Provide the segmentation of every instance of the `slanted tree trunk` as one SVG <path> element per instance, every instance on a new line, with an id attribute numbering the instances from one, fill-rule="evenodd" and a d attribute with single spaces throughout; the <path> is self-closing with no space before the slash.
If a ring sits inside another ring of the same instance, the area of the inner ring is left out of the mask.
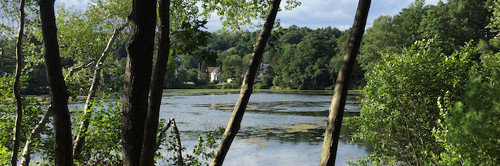
<path id="1" fill-rule="evenodd" d="M 40 15 L 44 49 L 44 54 L 49 91 L 51 98 L 51 104 L 54 111 L 54 125 L 53 123 L 55 139 L 55 165 L 64 166 L 68 166 L 73 165 L 73 161 L 71 127 L 70 117 L 67 104 L 68 100 L 68 93 L 62 73 L 61 62 L 57 37 L 57 30 L 54 11 L 54 0 L 39 0 L 40 10 Z"/>
<path id="2" fill-rule="evenodd" d="M 369 10 L 370 6 L 371 0 L 359 0 L 359 2 L 348 43 L 346 49 L 346 53 L 344 57 L 343 62 L 339 71 L 330 108 L 330 113 L 328 119 L 328 124 L 324 136 L 324 141 L 321 155 L 320 166 L 335 165 L 335 161 L 339 136 L 342 123 L 345 104 L 349 85 L 357 54 L 358 54 Z"/>
<path id="3" fill-rule="evenodd" d="M 22 45 L 23 41 L 22 41 L 24 30 L 24 23 L 25 15 L 24 8 L 25 2 L 24 0 L 20 0 L 20 19 L 19 26 L 18 37 L 16 45 L 16 68 L 15 79 L 13 87 L 13 90 L 16 102 L 17 109 L 15 122 L 15 126 L 13 142 L 13 147 L 11 159 L 11 165 L 17 165 L 17 159 L 19 147 L 19 143 L 22 121 L 23 117 L 22 100 L 19 92 L 20 87 L 19 86 L 23 60 L 22 53 Z"/>
<path id="4" fill-rule="evenodd" d="M 49 108 L 46 112 L 42 118 L 39 122 L 31 132 L 29 137 L 26 141 L 21 157 L 21 166 L 29 166 L 30 161 L 31 149 L 31 144 L 33 143 L 34 139 L 38 137 L 40 134 L 45 125 L 49 118 L 49 117 L 53 115 L 53 110 L 51 107 L 53 106 L 49 106 Z"/>
<path id="5" fill-rule="evenodd" d="M 154 47 L 154 41 L 156 22 L 156 0 L 141 0 L 143 1 L 134 0 L 131 13 L 128 18 L 132 28 L 127 47 L 127 61 L 125 74 L 122 113 L 122 142 L 123 148 L 122 152 L 123 164 L 137 166 L 140 162 L 144 132 L 145 117 L 146 117 L 148 105 L 148 98 L 151 79 L 153 53 Z"/>
<path id="6" fill-rule="evenodd" d="M 155 153 L 157 149 L 156 142 L 156 136 L 157 134 L 160 108 L 164 83 L 166 70 L 167 70 L 168 58 L 170 50 L 170 39 L 169 35 L 170 25 L 169 16 L 170 4 L 170 0 L 160 0 L 159 5 L 159 16 L 160 20 L 159 37 L 159 46 L 157 55 L 157 59 L 155 63 L 155 67 L 152 80 L 152 86 L 150 100 L 144 128 L 144 134 L 142 146 L 142 152 L 140 161 L 140 165 L 147 166 L 153 166 Z"/>
<path id="7" fill-rule="evenodd" d="M 107 57 L 112 46 L 114 41 L 126 24 L 123 25 L 115 29 L 107 44 L 105 49 L 99 58 L 96 63 L 92 81 L 88 94 L 85 104 L 84 111 L 84 118 L 80 125 L 75 141 L 74 148 L 74 158 L 77 159 L 79 158 L 85 141 L 85 135 L 87 131 L 92 115 L 91 106 L 92 108 L 92 101 L 96 95 L 98 83 L 100 79 L 100 70 L 101 72 L 103 62 Z"/>
<path id="8" fill-rule="evenodd" d="M 215 153 L 215 157 L 210 164 L 212 166 L 218 166 L 222 165 L 226 155 L 235 136 L 240 128 L 240 125 L 246 108 L 253 90 L 253 86 L 256 75 L 265 47 L 270 36 L 279 7 L 281 0 L 272 0 L 264 25 L 256 44 L 255 44 L 251 61 L 250 61 L 248 69 L 246 73 L 241 87 L 240 94 L 233 111 L 232 117 L 231 117 L 223 135 L 220 143 Z"/>

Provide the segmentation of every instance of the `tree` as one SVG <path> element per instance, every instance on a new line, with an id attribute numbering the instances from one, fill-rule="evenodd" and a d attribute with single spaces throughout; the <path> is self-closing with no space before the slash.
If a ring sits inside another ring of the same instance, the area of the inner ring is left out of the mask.
<path id="1" fill-rule="evenodd" d="M 500 155 L 499 142 L 494 139 L 500 137 L 500 124 L 498 123 L 500 115 L 500 88 L 497 87 L 500 82 L 500 54 L 499 53 L 486 55 L 485 59 L 489 59 L 485 62 L 480 64 L 474 65 L 463 88 L 466 92 L 462 94 L 460 101 L 454 102 L 451 100 L 452 96 L 441 97 L 438 104 L 439 108 L 439 120 L 432 133 L 438 143 L 445 148 L 439 155 L 439 159 L 436 163 L 442 165 L 494 165 L 500 161 Z"/>
<path id="2" fill-rule="evenodd" d="M 20 80 L 23 60 L 22 53 L 22 48 L 23 40 L 22 40 L 24 32 L 24 23 L 25 15 L 24 8 L 25 2 L 24 0 L 20 0 L 19 11 L 20 9 L 20 16 L 19 27 L 18 38 L 16 44 L 16 68 L 15 79 L 13 87 L 14 96 L 15 96 L 17 110 L 16 115 L 14 135 L 13 142 L 13 147 L 11 161 L 11 165 L 15 166 L 17 163 L 19 147 L 20 134 L 22 126 L 23 114 L 23 108 L 21 96 L 19 92 L 20 86 Z"/>
<path id="3" fill-rule="evenodd" d="M 224 58 L 222 62 L 222 78 L 227 79 L 231 78 L 234 79 L 241 79 L 242 73 L 241 68 L 243 65 L 242 58 L 238 55 L 229 55 Z"/>
<path id="4" fill-rule="evenodd" d="M 343 63 L 339 71 L 335 87 L 334 94 L 330 108 L 330 113 L 328 119 L 328 124 L 325 133 L 323 146 L 321 156 L 320 165 L 326 166 L 327 165 L 335 165 L 336 153 L 340 134 L 340 130 L 342 123 L 344 110 L 349 84 L 356 59 L 360 46 L 363 35 L 370 6 L 372 0 L 359 0 L 358 6 L 354 20 L 350 37 L 346 49 L 346 54 L 344 57 Z"/>
<path id="5" fill-rule="evenodd" d="M 167 67 L 170 50 L 170 13 L 169 15 L 170 7 L 170 0 L 160 0 L 159 5 L 159 12 L 160 24 L 159 35 L 159 44 L 158 49 L 157 58 L 153 75 L 152 86 L 152 93 L 151 95 L 145 122 L 141 156 L 140 165 L 154 165 L 154 159 L 155 153 L 157 149 L 156 141 L 156 137 L 158 129 L 158 125 L 160 108 L 164 83 Z M 175 128 L 175 121 L 174 126 Z"/>
<path id="6" fill-rule="evenodd" d="M 381 54 L 386 53 L 393 53 L 399 51 L 400 48 L 396 47 L 396 43 L 393 39 L 395 38 L 394 26 L 394 22 L 392 17 L 388 16 L 381 16 L 373 21 L 373 26 L 367 29 L 362 42 L 360 49 L 359 58 L 358 56 L 357 60 L 362 68 L 367 71 L 371 70 L 376 63 L 381 59 Z"/>
<path id="7" fill-rule="evenodd" d="M 227 153 L 234 138 L 238 132 L 245 110 L 253 90 L 253 86 L 257 71 L 261 61 L 267 41 L 270 36 L 279 7 L 281 0 L 273 0 L 270 5 L 268 13 L 266 17 L 265 22 L 256 44 L 255 43 L 252 59 L 250 62 L 242 84 L 239 97 L 233 111 L 233 114 L 221 139 L 221 142 L 217 148 L 214 158 L 210 164 L 212 166 L 216 165 L 221 166 Z"/>
<path id="8" fill-rule="evenodd" d="M 42 0 L 39 2 L 40 8 L 40 17 L 42 29 L 45 62 L 50 95 L 51 97 L 51 109 L 54 109 L 54 125 L 53 123 L 55 139 L 55 165 L 73 165 L 72 141 L 71 130 L 71 125 L 67 102 L 68 102 L 68 94 L 64 79 L 62 74 L 61 61 L 59 53 L 59 47 L 57 37 L 57 30 L 54 11 L 54 0 Z"/>
<path id="9" fill-rule="evenodd" d="M 407 48 L 400 54 L 383 54 L 381 63 L 377 64 L 373 70 L 367 73 L 367 84 L 364 89 L 366 96 L 362 101 L 361 115 L 357 118 L 353 118 L 349 123 L 358 128 L 354 137 L 372 145 L 375 149 L 370 156 L 370 162 L 377 164 L 391 164 L 395 162 L 413 165 L 426 165 L 435 163 L 443 149 L 432 133 L 437 129 L 440 116 L 438 102 L 442 98 L 448 96 L 448 101 L 453 102 L 459 101 L 464 93 L 464 88 L 470 72 L 476 63 L 472 60 L 478 56 L 477 50 L 468 45 L 461 50 L 449 55 L 445 54 L 441 47 L 440 40 L 431 39 L 419 41 L 411 47 Z"/>
<path id="10" fill-rule="evenodd" d="M 124 165 L 139 165 L 143 142 L 145 121 L 148 105 L 148 98 L 151 79 L 153 54 L 154 48 L 154 42 L 156 19 L 156 0 L 148 0 L 146 1 L 133 1 L 131 13 L 129 17 L 129 21 L 132 28 L 130 34 L 129 41 L 127 45 L 127 63 L 126 67 L 123 94 L 122 137 L 122 144 L 123 148 L 122 152 L 123 162 Z"/>
<path id="11" fill-rule="evenodd" d="M 96 62 L 95 68 L 91 83 L 85 104 L 84 111 L 84 119 L 80 125 L 78 132 L 75 139 L 74 150 L 74 159 L 78 159 L 82 150 L 85 140 L 85 136 L 90 122 L 89 122 L 92 116 L 92 100 L 96 97 L 96 93 L 98 89 L 97 87 L 100 79 L 100 72 L 105 59 L 106 59 L 109 54 L 112 45 L 114 41 L 117 37 L 126 24 L 125 24 L 120 27 L 117 27 L 114 31 L 108 42 L 106 47 L 102 54 Z"/>

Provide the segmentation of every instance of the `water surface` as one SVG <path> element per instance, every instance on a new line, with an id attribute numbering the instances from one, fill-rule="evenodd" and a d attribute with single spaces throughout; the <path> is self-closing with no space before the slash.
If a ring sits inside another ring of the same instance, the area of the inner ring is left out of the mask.
<path id="1" fill-rule="evenodd" d="M 318 165 L 323 138 L 323 133 L 326 127 L 329 106 L 332 95 L 296 93 L 281 93 L 257 92 L 252 95 L 243 119 L 239 133 L 233 142 L 224 163 L 226 165 Z M 197 140 L 198 135 L 226 126 L 239 94 L 234 92 L 226 93 L 214 92 L 198 93 L 188 92 L 184 93 L 165 91 L 163 96 L 160 117 L 166 119 L 174 117 L 180 130 L 183 143 L 188 149 L 186 153 L 190 153 Z M 347 161 L 355 160 L 368 154 L 368 148 L 361 143 L 350 143 L 350 136 L 353 131 L 343 126 L 337 156 L 336 165 L 343 165 Z M 346 115 L 355 115 L 360 110 L 355 96 L 349 95 L 346 107 Z"/>

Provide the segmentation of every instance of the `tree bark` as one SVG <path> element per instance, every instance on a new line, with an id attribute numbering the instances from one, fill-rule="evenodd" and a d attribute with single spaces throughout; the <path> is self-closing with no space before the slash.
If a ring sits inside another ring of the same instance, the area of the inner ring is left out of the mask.
<path id="1" fill-rule="evenodd" d="M 141 156 L 140 165 L 147 166 L 153 166 L 155 153 L 157 149 L 156 143 L 156 139 L 158 127 L 159 115 L 166 70 L 167 70 L 168 58 L 170 50 L 170 39 L 169 35 L 170 27 L 169 15 L 170 5 L 170 0 L 160 0 L 159 5 L 160 28 L 159 29 L 159 46 L 157 55 L 157 59 L 155 63 L 155 67 L 152 80 L 152 86 L 150 100 L 144 128 L 144 133 L 142 147 L 142 152 Z"/>
<path id="2" fill-rule="evenodd" d="M 222 165 L 226 155 L 235 136 L 240 128 L 240 126 L 244 113 L 253 90 L 253 86 L 256 75 L 265 47 L 270 36 L 279 7 L 281 0 L 272 0 L 264 25 L 256 44 L 255 44 L 251 61 L 250 60 L 249 66 L 244 78 L 241 88 L 239 97 L 234 108 L 232 116 L 227 126 L 223 135 L 220 143 L 215 153 L 215 157 L 210 164 L 212 166 L 218 166 Z"/>
<path id="3" fill-rule="evenodd" d="M 54 120 L 55 150 L 55 165 L 66 166 L 73 165 L 71 126 L 70 117 L 67 104 L 69 95 L 63 78 L 57 36 L 57 30 L 54 11 L 54 0 L 39 0 L 40 9 L 40 13 L 44 50 L 44 54 L 50 97 L 51 95 L 51 101 L 52 109 L 54 109 Z"/>
<path id="4" fill-rule="evenodd" d="M 322 149 L 320 164 L 322 166 L 331 165 L 335 165 L 335 161 L 339 136 L 342 123 L 345 104 L 349 85 L 357 54 L 358 54 L 369 10 L 370 6 L 371 0 L 359 0 L 359 2 L 349 40 L 346 49 L 346 53 L 344 57 L 342 65 L 339 71 L 330 108 L 330 113 L 328 119 L 328 124 L 324 136 L 324 141 Z"/>
<path id="5" fill-rule="evenodd" d="M 80 125 L 75 141 L 74 148 L 74 158 L 77 159 L 79 158 L 85 141 L 85 135 L 87 131 L 92 115 L 91 106 L 92 108 L 92 101 L 96 95 L 98 83 L 100 79 L 100 75 L 99 74 L 102 68 L 103 61 L 106 59 L 112 46 L 114 41 L 126 24 L 123 25 L 115 29 L 107 44 L 105 49 L 96 63 L 92 81 L 88 94 L 85 104 L 84 111 L 84 118 Z"/>
<path id="6" fill-rule="evenodd" d="M 20 0 L 20 4 L 19 8 L 20 12 L 20 21 L 19 25 L 18 38 L 16 44 L 16 68 L 15 79 L 13 87 L 13 90 L 16 102 L 17 109 L 15 122 L 15 126 L 13 142 L 13 147 L 11 159 L 11 163 L 13 166 L 17 165 L 17 159 L 19 148 L 19 144 L 20 134 L 22 127 L 23 112 L 21 96 L 19 92 L 20 86 L 19 87 L 22 67 L 23 61 L 22 50 L 23 36 L 24 30 L 25 10 L 24 12 L 25 0 Z"/>
<path id="7" fill-rule="evenodd" d="M 127 46 L 127 61 L 125 74 L 122 113 L 122 146 L 123 144 L 122 156 L 124 165 L 139 165 L 141 156 L 144 131 L 145 118 L 147 113 L 148 103 L 148 98 L 151 79 L 153 53 L 154 49 L 154 41 L 156 22 L 156 0 L 141 0 L 143 1 L 134 0 L 131 13 L 128 19 L 132 27 L 131 32 Z"/>
<path id="8" fill-rule="evenodd" d="M 46 112 L 42 118 L 39 122 L 31 132 L 29 137 L 26 142 L 21 156 L 21 166 L 29 166 L 30 160 L 31 149 L 31 145 L 34 139 L 39 136 L 41 132 L 49 118 L 49 117 L 53 115 L 53 110 L 51 107 L 53 106 L 49 106 L 49 108 Z"/>

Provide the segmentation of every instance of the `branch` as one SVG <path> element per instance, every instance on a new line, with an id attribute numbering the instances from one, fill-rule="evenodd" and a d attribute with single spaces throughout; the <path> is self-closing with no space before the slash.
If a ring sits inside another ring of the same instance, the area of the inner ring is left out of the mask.
<path id="1" fill-rule="evenodd" d="M 156 145 L 156 149 L 155 151 L 159 149 L 159 147 L 161 144 L 161 138 L 163 138 L 166 134 L 167 131 L 170 127 L 172 122 L 173 121 L 169 120 L 166 127 L 162 130 L 159 133 L 158 140 L 157 138 Z"/>
<path id="2" fill-rule="evenodd" d="M 171 118 L 170 121 L 172 124 L 175 135 L 176 140 L 177 142 L 177 146 L 176 148 L 178 156 L 177 157 L 177 166 L 181 166 L 185 165 L 183 163 L 182 152 L 182 148 L 180 136 L 178 129 L 176 125 L 175 119 L 173 118 Z"/>
<path id="3" fill-rule="evenodd" d="M 94 59 L 92 60 L 91 60 L 80 65 L 75 67 L 71 67 L 65 77 L 64 80 L 68 80 L 66 79 L 71 76 L 76 72 L 82 69 L 87 68 L 94 64 L 96 60 Z"/>
<path id="4" fill-rule="evenodd" d="M 73 155 L 75 159 L 79 159 L 85 140 L 85 134 L 88 128 L 92 114 L 92 110 L 91 112 L 92 105 L 91 100 L 96 96 L 97 86 L 98 83 L 100 79 L 100 75 L 99 74 L 101 70 L 103 62 L 109 54 L 109 52 L 114 41 L 117 37 L 121 31 L 126 25 L 127 24 L 123 24 L 122 26 L 116 28 L 113 33 L 109 40 L 105 49 L 99 59 L 97 60 L 93 77 L 86 101 L 84 111 L 84 118 L 80 125 L 73 149 L 74 149 L 74 153 Z"/>
<path id="5" fill-rule="evenodd" d="M 30 160 L 31 149 L 31 145 L 34 139 L 38 137 L 39 137 L 40 134 L 45 125 L 48 120 L 51 115 L 52 117 L 53 111 L 52 106 L 49 106 L 48 110 L 45 113 L 42 118 L 39 122 L 31 132 L 25 144 L 21 157 L 22 157 L 21 162 L 21 166 L 29 166 Z"/>

